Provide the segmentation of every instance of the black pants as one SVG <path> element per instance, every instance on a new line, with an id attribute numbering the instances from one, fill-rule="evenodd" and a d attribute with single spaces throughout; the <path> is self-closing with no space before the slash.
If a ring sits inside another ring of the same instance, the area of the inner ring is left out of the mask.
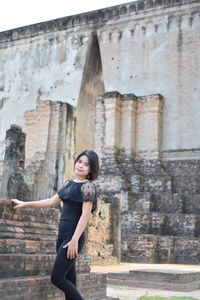
<path id="1" fill-rule="evenodd" d="M 51 282 L 65 293 L 65 300 L 84 300 L 78 291 L 76 287 L 76 269 L 75 267 L 76 259 L 67 259 L 67 248 L 62 247 L 70 241 L 72 236 L 75 229 L 74 224 L 70 224 L 67 222 L 61 222 L 59 225 L 59 232 L 56 247 L 57 252 L 57 256 L 52 270 L 51 278 Z M 78 253 L 80 253 L 84 245 L 84 235 L 83 233 L 79 240 L 78 245 Z"/>

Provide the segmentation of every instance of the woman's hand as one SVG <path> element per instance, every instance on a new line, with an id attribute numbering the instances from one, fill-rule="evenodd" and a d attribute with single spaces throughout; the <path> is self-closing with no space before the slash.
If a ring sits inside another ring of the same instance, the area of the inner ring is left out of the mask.
<path id="1" fill-rule="evenodd" d="M 77 257 L 78 255 L 78 241 L 74 239 L 71 239 L 67 244 L 63 246 L 63 248 L 67 248 L 68 246 L 67 253 L 67 258 L 69 259 L 73 259 Z"/>
<path id="2" fill-rule="evenodd" d="M 19 199 L 11 199 L 11 200 L 15 205 L 13 208 L 15 209 L 25 207 L 26 206 L 26 202 L 18 200 Z"/>

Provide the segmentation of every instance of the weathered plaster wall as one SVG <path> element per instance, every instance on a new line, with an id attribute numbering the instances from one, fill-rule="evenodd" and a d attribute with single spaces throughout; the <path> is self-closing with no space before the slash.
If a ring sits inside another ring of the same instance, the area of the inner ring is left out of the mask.
<path id="1" fill-rule="evenodd" d="M 96 109 L 96 99 L 97 95 L 104 93 L 104 90 L 102 68 L 100 52 L 98 40 L 96 34 L 92 34 L 89 42 L 87 51 L 86 60 L 83 73 L 79 99 L 77 106 L 77 111 L 76 138 L 76 150 L 78 154 L 84 149 L 92 149 L 94 146 L 94 137 L 95 133 L 94 131 L 95 127 Z"/>
<path id="2" fill-rule="evenodd" d="M 200 157 L 200 121 L 198 114 L 200 107 L 199 96 L 200 62 L 199 55 L 200 37 L 199 0 L 144 0 L 109 8 L 24 27 L 6 32 L 0 33 L 0 69 L 0 159 L 3 159 L 5 132 L 12 124 L 24 125 L 24 111 L 35 108 L 37 101 L 41 100 L 64 101 L 76 106 L 80 97 L 85 91 L 81 91 L 88 48 L 91 40 L 91 33 L 97 33 L 103 72 L 102 81 L 106 92 L 116 90 L 122 94 L 133 93 L 137 96 L 142 96 L 152 94 L 161 94 L 165 99 L 165 104 L 163 116 L 163 138 L 161 149 L 164 153 L 163 159 L 174 159 L 179 157 L 184 159 Z M 80 144 L 80 148 L 86 144 Z"/>
<path id="3" fill-rule="evenodd" d="M 22 39 L 6 43 L 2 46 L 6 48 L 1 49 L 0 61 L 1 71 L 1 86 L 0 97 L 1 101 L 0 118 L 0 140 L 1 144 L 0 149 L 0 155 L 3 156 L 5 133 L 11 124 L 17 124 L 24 127 L 24 112 L 31 109 L 35 109 L 37 102 L 44 100 L 49 100 L 67 102 L 75 106 L 78 100 L 80 89 L 83 70 L 86 56 L 88 37 L 85 35 L 84 37 L 78 36 L 72 32 L 63 31 L 61 32 L 52 32 L 48 34 L 40 35 L 33 38 Z"/>
<path id="4" fill-rule="evenodd" d="M 142 243 L 147 250 L 146 254 L 139 252 L 142 260 L 145 254 L 147 262 L 184 262 L 188 255 L 188 262 L 199 263 L 198 251 L 192 252 L 199 247 L 199 216 L 195 215 L 199 210 L 199 160 L 192 160 L 200 157 L 199 81 L 199 15 L 200 3 L 196 0 L 144 0 L 107 9 L 17 29 L 0 34 L 0 65 L 2 69 L 0 83 L 0 155 L 3 159 L 5 132 L 13 122 L 25 128 L 24 112 L 31 110 L 33 119 L 38 104 L 51 102 L 50 106 L 54 107 L 52 119 L 50 107 L 45 109 L 46 118 L 46 129 L 44 133 L 43 156 L 46 165 L 51 166 L 56 160 L 49 161 L 53 152 L 57 156 L 57 148 L 44 146 L 53 141 L 57 144 L 59 122 L 59 114 L 56 114 L 56 101 L 69 103 L 76 107 L 76 117 L 70 112 L 66 133 L 70 146 L 66 151 L 65 159 L 68 164 L 65 169 L 66 178 L 70 178 L 74 152 L 79 152 L 86 144 L 92 148 L 95 128 L 95 147 L 101 159 L 101 175 L 97 183 L 102 200 L 111 203 L 111 231 L 106 240 L 112 246 L 104 254 L 112 253 L 116 257 L 134 261 Z M 146 157 L 152 161 L 144 160 L 146 150 L 156 150 L 155 155 Z M 98 97 L 96 103 L 96 95 L 103 92 L 115 97 Z M 152 95 L 164 100 L 161 107 L 156 99 L 152 103 Z M 188 233 L 193 246 L 188 250 L 187 241 Z M 184 226 L 182 245 L 178 234 Z M 141 161 L 134 161 L 134 153 L 142 155 L 137 156 Z M 32 143 L 31 134 L 35 133 L 32 127 L 28 136 Z M 159 247 L 163 249 L 162 257 L 158 257 Z M 165 235 L 170 233 L 177 238 L 170 239 Z M 163 229 L 164 220 L 169 232 Z M 100 237 L 100 241 L 102 248 L 105 241 Z M 38 147 L 29 143 L 29 149 Z M 180 225 L 176 230 L 176 217 Z M 167 216 L 174 211 L 172 219 Z M 193 226 L 184 225 L 185 220 Z M 45 121 L 41 113 L 41 124 Z M 178 242 L 172 247 L 173 239 Z M 177 256 L 180 248 L 183 254 Z M 95 116 L 95 104 L 97 104 L 97 112 Z M 159 162 L 160 157 L 167 161 Z M 186 217 L 182 214 L 193 214 Z M 53 126 L 55 118 L 58 122 Z M 59 175 L 63 175 L 62 167 Z M 124 149 L 129 151 L 119 153 Z M 159 243 L 158 235 L 162 237 Z M 133 223 L 132 218 L 138 219 Z M 96 117 L 96 130 L 94 125 Z M 57 157 L 62 157 L 60 152 Z"/>
<path id="5" fill-rule="evenodd" d="M 113 23 L 99 31 L 99 38 L 102 57 L 105 86 L 105 91 L 111 91 L 116 90 L 123 94 L 128 93 L 133 93 L 138 96 L 153 94 L 157 93 L 162 95 L 165 99 L 165 105 L 163 119 L 163 140 L 162 149 L 163 151 L 198 148 L 198 158 L 200 153 L 200 133 L 198 129 L 200 128 L 200 120 L 198 116 L 200 109 L 199 94 L 200 96 L 200 56 L 199 52 L 200 42 L 200 28 L 199 5 L 193 2 L 185 6 L 178 6 L 172 9 L 153 10 L 142 12 L 130 17 L 124 15 L 124 20 L 119 20 Z M 165 156 L 167 159 L 167 152 Z"/>

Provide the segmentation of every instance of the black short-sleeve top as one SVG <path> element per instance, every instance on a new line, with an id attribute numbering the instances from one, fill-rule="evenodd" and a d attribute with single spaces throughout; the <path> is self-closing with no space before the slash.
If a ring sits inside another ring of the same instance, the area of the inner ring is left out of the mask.
<path id="1" fill-rule="evenodd" d="M 63 206 L 60 218 L 61 222 L 62 220 L 73 221 L 78 221 L 81 215 L 82 211 L 82 205 L 83 201 L 89 201 L 93 203 L 92 209 L 91 213 L 95 211 L 97 206 L 97 193 L 95 184 L 91 181 L 77 181 L 77 182 L 71 179 L 69 179 L 58 191 L 59 198 L 63 201 Z"/>

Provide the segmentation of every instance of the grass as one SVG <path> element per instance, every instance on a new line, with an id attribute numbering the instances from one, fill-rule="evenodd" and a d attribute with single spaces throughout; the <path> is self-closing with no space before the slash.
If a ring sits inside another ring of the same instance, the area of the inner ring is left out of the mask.
<path id="1" fill-rule="evenodd" d="M 198 300 L 198 299 L 191 297 L 179 296 L 181 297 L 177 296 L 173 296 L 169 298 L 158 296 L 142 296 L 137 299 L 139 300 Z"/>

